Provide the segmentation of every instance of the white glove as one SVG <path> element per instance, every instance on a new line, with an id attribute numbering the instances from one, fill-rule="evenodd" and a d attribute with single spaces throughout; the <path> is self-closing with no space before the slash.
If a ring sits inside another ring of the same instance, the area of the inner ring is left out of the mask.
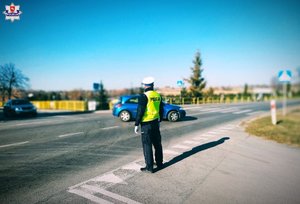
<path id="1" fill-rule="evenodd" d="M 134 130 L 135 134 L 138 134 L 139 128 L 139 126 L 135 126 Z"/>

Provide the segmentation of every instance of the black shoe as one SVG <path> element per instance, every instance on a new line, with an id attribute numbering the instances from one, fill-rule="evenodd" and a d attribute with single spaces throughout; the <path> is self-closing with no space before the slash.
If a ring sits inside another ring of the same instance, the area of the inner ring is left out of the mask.
<path id="1" fill-rule="evenodd" d="M 143 167 L 139 169 L 142 170 L 140 171 L 147 173 L 153 173 L 153 169 L 150 169 L 146 167 Z"/>
<path id="2" fill-rule="evenodd" d="M 163 167 L 163 164 L 157 164 L 157 168 L 158 170 L 163 169 L 164 165 Z"/>

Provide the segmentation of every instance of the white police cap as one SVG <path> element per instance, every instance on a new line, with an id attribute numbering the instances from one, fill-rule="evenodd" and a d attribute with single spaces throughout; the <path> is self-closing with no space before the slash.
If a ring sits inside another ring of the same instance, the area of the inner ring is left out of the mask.
<path id="1" fill-rule="evenodd" d="M 147 77 L 143 79 L 142 83 L 145 85 L 153 85 L 154 81 L 155 81 L 153 77 Z"/>

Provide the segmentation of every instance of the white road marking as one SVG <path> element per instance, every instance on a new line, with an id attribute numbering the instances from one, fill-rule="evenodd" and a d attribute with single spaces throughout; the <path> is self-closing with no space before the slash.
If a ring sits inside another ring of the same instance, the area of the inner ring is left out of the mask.
<path id="1" fill-rule="evenodd" d="M 24 142 L 14 143 L 5 145 L 1 145 L 0 148 L 3 148 L 12 146 L 16 146 L 25 144 L 29 142 L 30 141 L 26 141 Z"/>
<path id="2" fill-rule="evenodd" d="M 136 162 L 131 162 L 133 163 L 130 163 L 121 167 L 121 169 L 133 170 L 138 171 L 139 171 L 142 166 L 142 165 L 137 164 Z"/>
<path id="3" fill-rule="evenodd" d="M 246 114 L 248 115 L 252 115 L 262 113 L 265 111 L 255 111 L 257 112 L 253 112 Z"/>
<path id="4" fill-rule="evenodd" d="M 88 185 L 83 185 L 82 187 L 95 192 L 100 193 L 102 194 L 110 197 L 125 203 L 132 204 L 142 204 L 138 202 L 125 197 L 105 190 L 97 187 L 96 186 Z"/>
<path id="5" fill-rule="evenodd" d="M 198 136 L 200 137 L 194 137 L 193 140 L 201 141 L 205 141 L 209 139 L 210 138 L 205 138 Z"/>
<path id="6" fill-rule="evenodd" d="M 208 109 L 198 110 L 202 112 L 191 113 L 193 114 L 188 114 L 188 116 L 200 115 L 203 114 L 213 112 L 218 112 L 218 110 L 222 109 L 220 108 L 210 108 Z"/>
<path id="7" fill-rule="evenodd" d="M 102 181 L 112 183 L 119 184 L 117 183 L 122 183 L 126 184 L 128 183 L 124 182 L 124 180 L 120 178 L 113 174 L 113 172 L 110 172 L 110 173 L 102 175 L 98 177 L 96 177 L 93 179 L 91 180 L 94 181 Z"/>
<path id="8" fill-rule="evenodd" d="M 105 200 L 93 195 L 88 193 L 81 190 L 75 189 L 71 189 L 67 191 L 74 194 L 76 194 L 89 200 L 98 204 L 112 204 L 114 203 Z"/>
<path id="9" fill-rule="evenodd" d="M 62 118 L 70 118 L 70 116 L 58 115 L 59 116 L 55 116 L 53 117 Z"/>
<path id="10" fill-rule="evenodd" d="M 248 110 L 237 111 L 239 112 L 233 112 L 233 114 L 240 114 L 252 111 L 251 109 L 246 109 Z"/>
<path id="11" fill-rule="evenodd" d="M 200 111 L 202 111 L 206 112 L 211 111 L 213 111 L 221 108 L 205 108 Z"/>
<path id="12" fill-rule="evenodd" d="M 163 153 L 166 154 L 175 155 L 179 155 L 180 153 L 175 151 L 166 149 L 167 150 L 163 150 Z"/>
<path id="13" fill-rule="evenodd" d="M 119 202 L 131 204 L 139 204 L 139 202 L 130 199 L 112 192 L 106 190 L 109 188 L 111 188 L 115 185 L 123 184 L 128 185 L 127 180 L 133 177 L 138 174 L 141 166 L 144 161 L 140 159 L 113 170 L 96 177 L 75 185 L 70 187 L 69 188 L 68 192 L 76 194 L 89 200 L 93 202 L 100 203 L 104 203 Z M 186 140 L 182 143 L 187 145 L 178 144 L 171 147 L 173 148 L 184 149 L 191 149 L 191 145 L 198 145 L 207 140 L 212 139 L 217 135 L 213 135 L 221 132 L 227 131 L 236 127 L 236 125 L 232 124 L 227 124 L 227 125 L 217 129 L 217 131 L 211 131 L 207 133 L 204 133 L 192 139 L 196 141 L 190 140 Z M 183 153 L 179 150 L 164 149 L 164 154 L 177 156 Z M 103 198 L 108 197 L 112 200 L 108 201 L 101 198 L 99 198 L 103 196 Z M 118 128 L 118 126 L 108 127 L 110 128 Z M 112 201 L 116 199 L 118 201 Z M 163 160 L 166 162 L 168 160 Z M 132 170 L 134 171 L 127 171 Z"/>
<path id="14" fill-rule="evenodd" d="M 228 130 L 220 128 L 216 129 L 216 133 L 217 132 L 221 133 L 228 132 Z"/>
<path id="15" fill-rule="evenodd" d="M 202 108 L 204 107 L 197 106 L 195 107 L 187 107 L 183 108 L 186 110 L 197 109 Z"/>
<path id="16" fill-rule="evenodd" d="M 214 134 L 204 133 L 205 134 L 201 134 L 200 136 L 205 138 L 210 137 L 216 136 Z"/>
<path id="17" fill-rule="evenodd" d="M 20 123 L 14 125 L 16 126 L 20 126 L 29 125 L 42 124 L 48 123 L 52 121 L 41 121 L 39 122 L 34 122 Z"/>
<path id="18" fill-rule="evenodd" d="M 187 146 L 178 144 L 178 145 L 173 146 L 173 148 L 185 149 L 189 149 L 191 147 Z"/>
<path id="19" fill-rule="evenodd" d="M 205 112 L 221 112 L 219 111 L 224 109 L 222 108 L 216 108 L 213 110 L 209 110 Z"/>
<path id="20" fill-rule="evenodd" d="M 190 116 L 199 115 L 207 113 L 211 113 L 215 112 L 222 113 L 227 113 L 237 111 L 241 109 L 237 108 L 233 107 L 235 108 L 213 108 L 198 110 L 202 112 L 191 113 L 193 114 L 187 114 Z"/>
<path id="21" fill-rule="evenodd" d="M 224 113 L 233 112 L 239 110 L 239 108 L 234 107 L 232 108 L 225 108 L 221 111 L 219 112 Z"/>
<path id="22" fill-rule="evenodd" d="M 70 133 L 57 136 L 60 138 L 66 137 L 73 136 L 81 134 L 84 134 L 84 132 L 78 132 L 74 133 Z"/>
<path id="23" fill-rule="evenodd" d="M 183 142 L 186 144 L 197 145 L 199 144 L 199 142 L 188 140 Z"/>
<path id="24" fill-rule="evenodd" d="M 112 129 L 119 128 L 119 126 L 111 126 L 113 127 L 108 127 L 102 128 L 100 129 L 105 130 Z"/>
<path id="25" fill-rule="evenodd" d="M 220 132 L 215 131 L 211 131 L 206 134 L 211 134 L 215 135 L 216 134 L 220 134 Z"/>
<path id="26" fill-rule="evenodd" d="M 235 127 L 227 127 L 225 126 L 219 129 L 225 130 L 229 131 L 227 130 L 231 130 Z"/>
<path id="27" fill-rule="evenodd" d="M 69 187 L 69 189 L 74 189 L 79 187 L 83 185 L 92 181 L 96 181 L 94 180 L 101 177 L 104 175 L 112 174 L 114 172 L 126 167 L 128 164 L 122 167 L 120 167 L 111 171 L 96 177 L 90 179 L 82 182 L 73 186 Z M 134 176 L 135 174 L 136 173 L 132 173 L 127 175 L 126 176 L 123 180 L 125 180 Z M 139 164 L 137 163 L 141 162 L 141 160 L 137 160 L 130 163 L 135 163 Z M 136 172 L 137 173 L 139 172 L 139 168 Z"/>

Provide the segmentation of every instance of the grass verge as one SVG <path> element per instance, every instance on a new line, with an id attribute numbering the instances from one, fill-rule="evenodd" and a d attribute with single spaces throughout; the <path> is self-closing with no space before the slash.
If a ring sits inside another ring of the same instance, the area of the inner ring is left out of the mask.
<path id="1" fill-rule="evenodd" d="M 273 125 L 271 122 L 271 118 L 270 116 L 257 119 L 253 121 L 252 121 L 246 125 L 246 132 L 251 133 L 249 134 L 254 135 L 279 142 L 279 143 L 283 143 L 300 147 L 300 109 L 296 109 L 288 113 L 284 118 L 283 116 L 278 114 L 277 117 L 277 121 L 278 121 L 277 125 Z"/>

